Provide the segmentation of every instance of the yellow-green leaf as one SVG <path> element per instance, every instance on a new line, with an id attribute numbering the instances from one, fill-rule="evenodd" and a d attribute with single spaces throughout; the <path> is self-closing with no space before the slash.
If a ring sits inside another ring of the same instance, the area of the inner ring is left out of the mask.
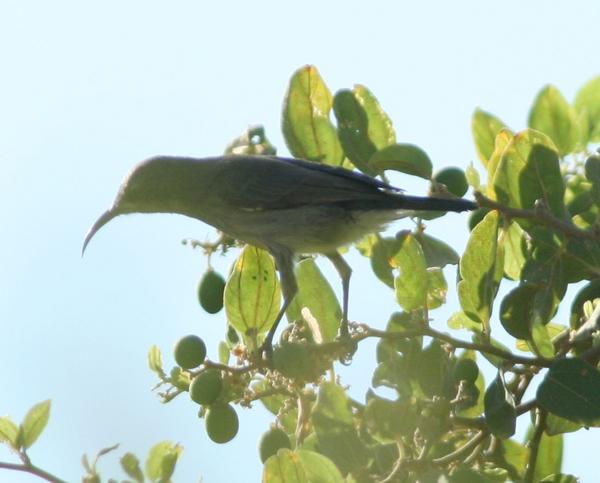
<path id="1" fill-rule="evenodd" d="M 225 288 L 224 299 L 226 312 L 229 323 L 246 338 L 254 338 L 258 334 L 267 332 L 272 325 L 278 313 L 280 305 L 280 287 L 276 275 L 275 264 L 272 257 L 264 250 L 247 245 L 238 258 Z"/>
<path id="2" fill-rule="evenodd" d="M 478 156 L 483 164 L 487 167 L 490 158 L 495 148 L 495 140 L 500 131 L 506 127 L 502 121 L 490 113 L 480 109 L 476 109 L 472 117 L 471 128 Z"/>
<path id="3" fill-rule="evenodd" d="M 426 153 L 420 147 L 410 144 L 394 144 L 383 148 L 374 153 L 369 162 L 369 166 L 379 174 L 386 170 L 393 170 L 420 177 L 426 179 L 430 179 L 432 174 L 432 162 Z"/>
<path id="4" fill-rule="evenodd" d="M 558 155 L 550 138 L 539 132 L 532 130 L 525 130 L 514 136 L 504 150 L 494 176 L 493 185 L 498 201 L 511 207 L 529 209 L 533 209 L 536 201 L 541 198 L 556 217 L 566 219 L 566 212 L 563 200 L 565 191 L 565 185 L 560 169 Z M 521 219 L 517 221 L 523 226 L 528 223 Z"/>
<path id="5" fill-rule="evenodd" d="M 366 113 L 368 122 L 368 136 L 377 149 L 381 149 L 396 142 L 396 137 L 392 122 L 389 117 L 380 105 L 377 99 L 368 88 L 362 85 L 355 85 L 352 91 L 354 95 Z"/>
<path id="6" fill-rule="evenodd" d="M 19 437 L 21 445 L 26 449 L 31 447 L 41 434 L 45 428 L 49 419 L 51 400 L 46 400 L 35 405 L 29 410 L 20 426 L 20 433 Z"/>
<path id="7" fill-rule="evenodd" d="M 577 116 L 574 108 L 569 104 L 556 87 L 549 85 L 541 90 L 535 100 L 529 115 L 529 127 L 537 130 L 545 134 L 551 138 L 557 147 L 560 154 L 563 156 L 574 151 L 580 138 Z"/>
<path id="8" fill-rule="evenodd" d="M 393 258 L 392 263 L 395 267 L 399 268 L 400 274 L 395 278 L 394 283 L 397 301 L 404 309 L 408 311 L 423 307 L 427 304 L 428 282 L 427 264 L 421 246 L 413 234 L 408 233 L 405 237 L 400 248 Z"/>
<path id="9" fill-rule="evenodd" d="M 377 151 L 377 148 L 369 136 L 369 121 L 366 111 L 355 96 L 353 92 L 347 89 L 342 89 L 335 94 L 333 102 L 333 108 L 337 122 L 337 133 L 342 147 L 346 156 L 357 168 L 366 173 L 372 175 L 378 174 L 369 165 L 369 160 L 373 154 Z"/>
<path id="10" fill-rule="evenodd" d="M 492 199 L 496 200 L 496 194 L 494 189 L 493 182 L 497 169 L 503 154 L 510 142 L 514 137 L 513 133 L 506 129 L 502 129 L 495 139 L 494 150 L 491 155 L 487 167 L 488 172 L 487 175 L 487 196 Z"/>
<path id="11" fill-rule="evenodd" d="M 18 446 L 19 429 L 17 425 L 7 416 L 3 417 L 0 417 L 0 443 L 8 443 L 13 449 L 17 449 L 19 445 Z"/>
<path id="12" fill-rule="evenodd" d="M 495 279 L 495 271 L 497 248 L 498 212 L 490 211 L 481 222 L 476 225 L 472 231 L 460 264 L 460 271 L 461 279 L 458 285 L 459 301 L 464 312 L 471 318 L 485 325 L 489 322 L 497 287 Z"/>
<path id="13" fill-rule="evenodd" d="M 575 97 L 574 106 L 581 118 L 585 119 L 582 128 L 582 138 L 583 144 L 600 141 L 600 75 L 589 81 L 580 88 Z"/>
<path id="14" fill-rule="evenodd" d="M 265 483 L 310 483 L 306 474 L 305 467 L 303 463 L 298 456 L 296 452 L 286 448 L 282 448 L 274 455 L 268 458 L 264 464 L 262 482 Z"/>
<path id="15" fill-rule="evenodd" d="M 343 154 L 336 130 L 329 117 L 332 106 L 332 96 L 316 68 L 308 65 L 296 71 L 291 78 L 285 98 L 282 119 L 282 129 L 286 144 L 293 156 L 337 166 L 342 164 Z"/>
<path id="16" fill-rule="evenodd" d="M 292 320 L 301 319 L 301 311 L 305 306 L 309 309 L 312 315 L 317 321 L 324 342 L 329 342 L 335 339 L 342 316 L 342 312 L 336 296 L 331 286 L 321 272 L 314 259 L 309 258 L 302 261 L 297 265 L 295 270 L 298 287 L 298 291 L 287 311 L 288 319 Z"/>

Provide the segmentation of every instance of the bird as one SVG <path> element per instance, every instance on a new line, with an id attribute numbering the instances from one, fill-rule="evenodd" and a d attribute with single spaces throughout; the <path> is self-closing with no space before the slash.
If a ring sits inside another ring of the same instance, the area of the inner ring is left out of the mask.
<path id="1" fill-rule="evenodd" d="M 418 197 L 404 194 L 403 190 L 359 172 L 311 161 L 274 156 L 237 154 L 203 158 L 172 156 L 155 156 L 136 165 L 125 178 L 111 207 L 100 216 L 86 234 L 82 250 L 82 256 L 90 241 L 101 228 L 117 216 L 136 213 L 174 213 L 200 220 L 236 239 L 266 250 L 273 256 L 279 275 L 283 302 L 275 320 L 263 342 L 260 350 L 267 356 L 272 353 L 272 341 L 278 325 L 298 290 L 294 269 L 295 256 L 321 253 L 330 260 L 339 274 L 342 284 L 342 318 L 339 331 L 339 337 L 348 337 L 348 305 L 351 268 L 337 251 L 371 233 L 382 231 L 392 221 L 424 211 L 455 212 L 476 210 L 476 202 L 460 198 Z"/>

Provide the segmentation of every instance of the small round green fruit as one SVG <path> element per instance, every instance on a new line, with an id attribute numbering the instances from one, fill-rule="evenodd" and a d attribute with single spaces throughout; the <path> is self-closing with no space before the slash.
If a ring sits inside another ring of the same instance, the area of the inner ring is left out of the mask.
<path id="1" fill-rule="evenodd" d="M 202 405 L 209 405 L 216 401 L 223 389 L 223 383 L 220 371 L 215 369 L 210 369 L 197 375 L 192 381 L 189 388 L 190 398 L 195 402 Z"/>
<path id="2" fill-rule="evenodd" d="M 198 297 L 201 307 L 207 312 L 211 314 L 217 314 L 223 307 L 223 298 L 225 286 L 225 281 L 223 277 L 213 270 L 208 270 L 202 278 L 198 286 Z"/>
<path id="3" fill-rule="evenodd" d="M 263 434 L 259 443 L 259 453 L 261 461 L 264 464 L 269 457 L 277 453 L 278 449 L 284 448 L 291 449 L 291 444 L 290 439 L 286 432 L 279 428 L 271 428 L 270 430 Z"/>
<path id="4" fill-rule="evenodd" d="M 184 369 L 191 369 L 199 366 L 204 362 L 206 355 L 206 346 L 203 340 L 199 337 L 195 335 L 187 335 L 179 340 L 176 344 L 174 350 L 174 357 L 177 364 Z"/>
<path id="5" fill-rule="evenodd" d="M 231 441 L 237 434 L 239 427 L 239 422 L 237 414 L 234 408 L 228 404 L 217 404 L 208 409 L 205 419 L 206 430 L 209 437 L 212 441 L 221 444 Z"/>
<path id="6" fill-rule="evenodd" d="M 468 219 L 468 223 L 469 231 L 472 231 L 479 222 L 481 222 L 486 215 L 490 210 L 487 208 L 478 208 L 470 213 Z"/>
<path id="7" fill-rule="evenodd" d="M 434 181 L 444 184 L 447 187 L 448 191 L 456 196 L 461 197 L 467 192 L 469 186 L 465 175 L 464 171 L 456 167 L 447 167 L 436 173 L 433 177 Z"/>

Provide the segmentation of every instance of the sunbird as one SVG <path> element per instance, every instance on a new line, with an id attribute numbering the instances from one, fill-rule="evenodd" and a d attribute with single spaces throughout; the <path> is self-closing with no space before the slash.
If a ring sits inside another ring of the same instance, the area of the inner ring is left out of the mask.
<path id="1" fill-rule="evenodd" d="M 200 220 L 234 238 L 267 250 L 273 256 L 279 275 L 284 301 L 260 351 L 270 355 L 274 335 L 279 323 L 298 290 L 294 269 L 294 257 L 301 254 L 322 254 L 331 261 L 341 277 L 343 294 L 342 319 L 339 332 L 341 337 L 348 336 L 348 303 L 351 268 L 338 252 L 339 248 L 356 241 L 368 234 L 381 231 L 389 222 L 424 211 L 459 212 L 477 209 L 476 203 L 465 199 L 407 196 L 399 189 L 377 179 L 347 169 L 304 160 L 262 155 L 229 155 L 205 158 L 162 156 L 153 157 L 136 165 L 125 178 L 111 207 L 98 218 L 85 237 L 82 253 L 100 228 L 119 215 L 135 213 L 176 213 Z"/>

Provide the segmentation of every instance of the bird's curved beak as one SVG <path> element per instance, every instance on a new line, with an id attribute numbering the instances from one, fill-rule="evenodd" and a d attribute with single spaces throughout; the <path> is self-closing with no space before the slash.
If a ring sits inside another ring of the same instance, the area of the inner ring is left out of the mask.
<path id="1" fill-rule="evenodd" d="M 119 214 L 111 210 L 108 210 L 102 214 L 88 231 L 85 238 L 82 249 L 82 257 L 84 254 L 87 246 L 90 241 L 100 228 L 110 221 Z"/>

